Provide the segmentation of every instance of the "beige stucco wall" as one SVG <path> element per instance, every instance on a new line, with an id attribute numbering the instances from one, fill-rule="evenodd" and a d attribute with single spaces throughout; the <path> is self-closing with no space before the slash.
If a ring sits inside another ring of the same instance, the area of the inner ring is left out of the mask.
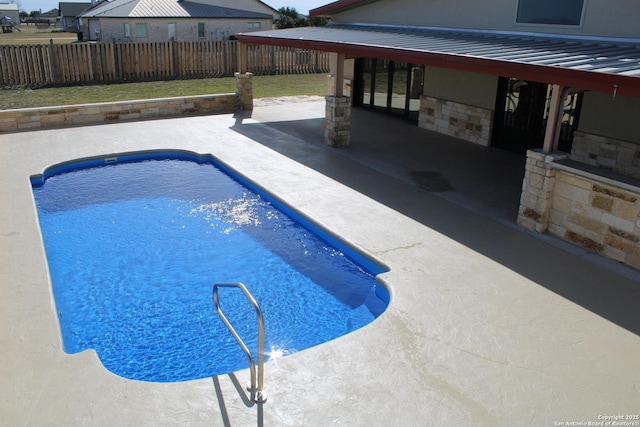
<path id="1" fill-rule="evenodd" d="M 435 67 L 426 67 L 425 71 L 424 94 L 436 98 L 448 100 L 463 104 L 494 110 L 498 80 L 498 76 L 493 76 L 467 72 L 446 69 Z"/>
<path id="2" fill-rule="evenodd" d="M 130 41 L 139 42 L 159 42 L 168 40 L 168 24 L 172 22 L 176 23 L 177 41 L 219 40 L 226 39 L 230 36 L 240 32 L 249 32 L 248 22 L 261 22 L 261 30 L 271 29 L 271 19 L 217 19 L 213 20 L 195 19 L 100 19 L 101 31 L 101 41 L 106 42 Z M 147 38 L 135 38 L 135 23 L 147 23 Z M 197 22 L 205 22 L 205 39 L 198 38 Z M 131 38 L 124 38 L 124 22 L 131 23 Z M 95 35 L 91 34 L 91 40 Z"/>
<path id="3" fill-rule="evenodd" d="M 344 78 L 347 79 L 352 80 L 354 79 L 355 65 L 355 59 L 346 59 L 344 63 Z"/>
<path id="4" fill-rule="evenodd" d="M 595 92 L 586 92 L 584 96 L 579 125 L 579 130 L 591 134 L 607 136 L 613 138 L 638 144 L 640 144 L 640 98 L 636 98 L 619 96 L 613 97 L 613 87 L 612 93 L 608 94 Z"/>
<path id="5" fill-rule="evenodd" d="M 333 15 L 332 19 L 336 22 L 356 22 L 464 28 L 513 31 L 540 32 L 563 34 L 624 37 L 640 37 L 640 27 L 637 20 L 640 15 L 640 0 L 618 0 L 614 1 L 586 0 L 586 8 L 582 27 L 519 24 L 515 23 L 517 0 L 397 0 L 382 0 L 370 4 Z"/>

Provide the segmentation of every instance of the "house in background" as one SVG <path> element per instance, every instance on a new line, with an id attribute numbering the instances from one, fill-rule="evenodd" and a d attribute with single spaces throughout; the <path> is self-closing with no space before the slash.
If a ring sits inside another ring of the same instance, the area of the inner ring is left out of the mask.
<path id="1" fill-rule="evenodd" d="M 271 29 L 274 21 L 279 15 L 276 10 L 257 0 L 241 0 L 237 1 L 213 0 L 178 1 L 174 0 L 115 0 L 100 4 L 81 15 L 83 31 L 89 40 L 108 42 L 130 41 L 135 42 L 154 42 L 171 40 L 188 41 L 220 40 L 228 39 L 237 33 Z"/>
<path id="2" fill-rule="evenodd" d="M 55 8 L 48 11 L 46 12 L 41 14 L 36 18 L 36 22 L 44 23 L 47 22 L 51 25 L 55 25 L 58 26 L 59 22 L 59 10 Z M 29 19 L 27 19 L 27 22 L 29 22 Z"/>
<path id="3" fill-rule="evenodd" d="M 350 107 L 369 108 L 407 119 L 420 127 L 494 149 L 512 150 L 528 157 L 517 223 L 536 232 L 547 232 L 610 258 L 640 269 L 640 78 L 640 3 L 636 0 L 595 1 L 579 0 L 460 0 L 454 2 L 435 0 L 340 0 L 311 11 L 311 16 L 331 17 L 328 27 L 311 27 L 240 34 L 241 54 L 249 44 L 276 45 L 333 52 L 332 89 L 327 99 L 326 143 L 336 146 L 349 145 Z M 240 73 L 248 72 L 245 58 L 241 56 Z"/>
<path id="4" fill-rule="evenodd" d="M 0 3 L 0 18 L 9 21 L 14 25 L 20 25 L 19 9 L 17 4 Z"/>
<path id="5" fill-rule="evenodd" d="M 60 2 L 58 7 L 61 26 L 61 30 L 67 32 L 79 32 L 78 16 L 92 6 L 91 2 L 82 3 Z"/>

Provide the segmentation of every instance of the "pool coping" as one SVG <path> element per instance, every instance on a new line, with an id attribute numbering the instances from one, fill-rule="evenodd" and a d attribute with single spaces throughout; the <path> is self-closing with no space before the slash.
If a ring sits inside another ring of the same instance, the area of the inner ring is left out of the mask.
<path id="1" fill-rule="evenodd" d="M 529 279 L 466 246 L 236 132 L 237 116 L 219 115 L 39 131 L 4 136 L 0 146 L 0 177 L 4 187 L 0 200 L 2 291 L 0 318 L 4 326 L 0 335 L 4 400 L 0 405 L 4 420 L 17 425 L 46 424 L 138 425 L 201 424 L 255 425 L 257 419 L 271 425 L 552 425 L 556 421 L 596 421 L 599 414 L 637 412 L 640 378 L 640 340 L 638 336 L 561 297 Z M 237 382 L 246 383 L 247 371 L 212 379 L 157 385 L 119 378 L 103 369 L 92 350 L 71 356 L 63 354 L 29 179 L 50 165 L 79 158 L 150 149 L 177 149 L 212 155 L 361 250 L 392 268 L 381 276 L 392 295 L 389 309 L 373 323 L 347 336 L 267 364 L 265 372 L 265 389 L 269 401 L 260 407 L 247 405 L 238 394 Z M 402 189 L 411 197 L 421 197 L 430 209 L 440 209 L 463 226 L 486 226 L 483 222 L 412 189 Z M 296 144 L 295 138 L 264 127 L 262 131 Z M 606 281 L 611 274 L 587 269 L 585 275 L 603 274 Z M 188 128 L 189 138 L 171 138 Z M 248 119 L 240 125 L 263 126 Z M 395 183 L 388 182 L 389 191 L 396 191 Z M 352 166 L 354 174 L 367 172 Z"/>

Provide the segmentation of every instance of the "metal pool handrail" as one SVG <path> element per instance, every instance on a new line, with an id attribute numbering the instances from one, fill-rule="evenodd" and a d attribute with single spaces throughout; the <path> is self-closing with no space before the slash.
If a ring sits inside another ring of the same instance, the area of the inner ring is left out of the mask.
<path id="1" fill-rule="evenodd" d="M 219 282 L 214 285 L 213 290 L 213 301 L 218 314 L 234 337 L 247 357 L 249 364 L 251 378 L 250 383 L 247 388 L 251 395 L 252 400 L 257 403 L 264 403 L 267 399 L 262 390 L 263 386 L 264 350 L 264 322 L 262 312 L 258 304 L 242 282 Z M 255 309 L 258 323 L 258 362 L 256 366 L 252 355 L 248 348 L 228 320 L 222 311 L 219 304 L 218 289 L 219 287 L 239 288 Z"/>

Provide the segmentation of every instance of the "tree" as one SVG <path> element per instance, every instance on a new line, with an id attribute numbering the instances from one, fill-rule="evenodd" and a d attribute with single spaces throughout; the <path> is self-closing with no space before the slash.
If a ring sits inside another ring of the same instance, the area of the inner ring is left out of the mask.
<path id="1" fill-rule="evenodd" d="M 326 26 L 328 23 L 328 19 L 324 17 L 311 17 L 309 20 L 310 27 L 311 26 Z"/>
<path id="2" fill-rule="evenodd" d="M 309 26 L 309 23 L 305 17 L 299 14 L 294 7 L 282 7 L 278 10 L 280 17 L 276 23 L 276 28 L 278 29 L 300 27 Z"/>

